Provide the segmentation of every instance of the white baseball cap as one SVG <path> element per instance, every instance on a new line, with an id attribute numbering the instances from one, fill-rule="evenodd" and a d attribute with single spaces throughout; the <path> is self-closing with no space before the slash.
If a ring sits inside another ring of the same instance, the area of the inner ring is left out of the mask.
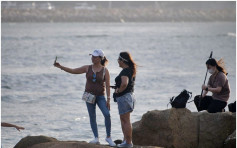
<path id="1" fill-rule="evenodd" d="M 104 55 L 104 53 L 101 49 L 97 49 L 95 50 L 94 50 L 92 54 L 88 54 L 90 55 L 97 56 L 101 56 L 103 59 Z"/>

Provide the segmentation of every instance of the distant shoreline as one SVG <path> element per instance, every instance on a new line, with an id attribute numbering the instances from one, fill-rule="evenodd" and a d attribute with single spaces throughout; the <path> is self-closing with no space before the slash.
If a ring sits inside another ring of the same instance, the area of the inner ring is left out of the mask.
<path id="1" fill-rule="evenodd" d="M 149 7 L 151 8 L 113 8 L 115 9 L 98 8 L 94 10 L 82 10 L 68 9 L 64 8 L 51 10 L 29 9 L 2 8 L 2 13 L 1 20 L 4 24 L 4 22 L 90 22 L 94 23 L 99 22 L 119 22 L 123 23 L 128 22 L 236 22 L 236 11 L 230 9 L 206 10 L 201 10 L 181 9 L 177 10 L 169 9 L 160 9 Z"/>

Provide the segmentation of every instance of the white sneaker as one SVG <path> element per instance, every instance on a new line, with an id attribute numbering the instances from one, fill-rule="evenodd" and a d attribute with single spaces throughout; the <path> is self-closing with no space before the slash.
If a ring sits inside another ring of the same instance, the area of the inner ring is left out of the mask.
<path id="1" fill-rule="evenodd" d="M 96 144 L 100 144 L 99 139 L 100 138 L 94 138 L 94 139 L 89 142 L 89 143 Z"/>
<path id="2" fill-rule="evenodd" d="M 124 143 L 117 145 L 117 147 L 126 148 L 132 148 L 133 146 L 133 144 L 127 144 L 125 140 L 125 143 Z"/>
<path id="3" fill-rule="evenodd" d="M 115 147 L 116 145 L 111 138 L 110 136 L 110 138 L 106 138 L 105 141 L 108 142 L 111 147 Z"/>
<path id="4" fill-rule="evenodd" d="M 120 144 L 125 144 L 126 142 L 126 140 L 125 140 Z"/>

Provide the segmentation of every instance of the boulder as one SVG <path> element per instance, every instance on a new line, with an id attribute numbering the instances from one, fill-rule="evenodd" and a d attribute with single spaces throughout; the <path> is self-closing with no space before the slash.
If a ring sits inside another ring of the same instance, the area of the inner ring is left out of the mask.
<path id="1" fill-rule="evenodd" d="M 224 146 L 224 142 L 230 134 L 232 134 L 236 129 L 236 121 L 235 112 L 233 115 L 231 112 L 215 113 L 201 112 L 199 115 L 200 132 L 199 133 L 199 148 L 209 148 L 213 147 L 218 148 L 223 148 Z"/>
<path id="2" fill-rule="evenodd" d="M 236 131 L 235 131 L 229 136 L 228 136 L 224 143 L 224 148 L 236 148 Z"/>
<path id="3" fill-rule="evenodd" d="M 84 141 L 59 141 L 56 139 L 51 137 L 43 136 L 27 136 L 19 141 L 14 148 L 93 148 L 108 148 L 111 146 L 105 145 L 100 145 L 90 144 Z M 134 148 L 158 148 L 160 147 L 146 146 L 139 146 L 135 145 Z"/>
<path id="4" fill-rule="evenodd" d="M 110 148 L 110 146 L 104 145 L 100 145 L 90 144 L 86 142 L 74 141 L 75 142 L 71 141 L 61 141 L 57 142 L 53 142 L 38 144 L 31 147 L 29 148 Z M 159 147 L 147 146 L 134 146 L 134 148 L 157 148 Z"/>
<path id="5" fill-rule="evenodd" d="M 197 147 L 197 131 L 197 117 L 193 116 L 192 116 L 191 112 L 187 109 L 176 109 L 172 108 L 172 109 L 161 111 L 158 110 L 150 111 L 143 115 L 141 121 L 137 122 L 133 125 L 133 143 L 137 145 L 148 145 L 155 146 L 183 148 Z"/>
<path id="6" fill-rule="evenodd" d="M 109 146 L 101 145 L 90 144 L 86 142 L 72 141 L 59 141 L 57 142 L 53 142 L 38 144 L 34 145 L 31 147 L 29 148 L 93 148 L 91 147 L 96 148 L 109 148 Z"/>
<path id="7" fill-rule="evenodd" d="M 54 142 L 59 140 L 56 139 L 51 137 L 41 136 L 28 136 L 24 138 L 23 138 L 16 144 L 14 148 L 27 148 L 36 144 L 50 142 Z"/>
<path id="8" fill-rule="evenodd" d="M 235 113 L 227 112 L 220 113 L 216 113 L 212 114 L 207 112 L 192 112 L 185 108 L 181 109 L 172 108 L 170 109 L 161 111 L 157 110 L 149 111 L 143 115 L 141 120 L 137 122 L 133 123 L 133 143 L 137 145 L 141 145 L 160 146 L 168 148 L 216 148 L 223 148 L 225 139 L 236 130 L 236 118 Z"/>

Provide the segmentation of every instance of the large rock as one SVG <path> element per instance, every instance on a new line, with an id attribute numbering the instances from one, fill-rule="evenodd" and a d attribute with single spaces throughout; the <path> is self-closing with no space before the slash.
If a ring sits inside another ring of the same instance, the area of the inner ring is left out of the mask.
<path id="1" fill-rule="evenodd" d="M 110 148 L 110 146 L 102 145 L 101 145 L 90 144 L 86 142 L 82 142 L 76 141 L 78 142 L 74 141 L 76 142 L 70 141 L 61 141 L 59 142 L 53 142 L 38 144 L 31 147 L 29 148 Z M 134 146 L 134 148 L 158 148 L 160 147 L 146 146 Z"/>
<path id="2" fill-rule="evenodd" d="M 53 142 L 38 144 L 34 145 L 31 147 L 29 148 L 93 148 L 91 147 L 96 148 L 109 148 L 109 146 L 101 145 L 90 144 L 86 142 L 72 141 L 59 141 L 57 142 Z"/>
<path id="3" fill-rule="evenodd" d="M 133 140 L 134 144 L 139 145 L 143 145 L 160 146 L 170 148 L 220 148 L 224 147 L 224 142 L 227 137 L 234 132 L 236 128 L 235 126 L 236 120 L 235 122 L 236 117 L 235 114 L 228 112 L 211 114 L 206 112 L 198 112 L 191 113 L 187 108 L 179 109 L 171 108 L 171 109 L 160 111 L 159 110 L 149 111 L 145 114 L 143 116 L 141 120 L 133 124 Z"/>
<path id="4" fill-rule="evenodd" d="M 100 145 L 90 144 L 84 141 L 59 141 L 56 139 L 51 137 L 41 136 L 27 136 L 19 141 L 14 148 L 109 148 L 109 146 L 107 145 Z M 158 148 L 160 147 L 146 146 L 134 146 L 134 148 Z"/>
<path id="5" fill-rule="evenodd" d="M 59 140 L 56 139 L 51 137 L 41 136 L 28 136 L 22 139 L 16 144 L 14 148 L 27 148 L 36 144 L 48 142 L 54 142 Z"/>
<path id="6" fill-rule="evenodd" d="M 199 139 L 199 147 L 202 148 L 209 148 L 213 147 L 218 148 L 223 148 L 224 146 L 224 142 L 230 134 L 231 134 L 235 131 L 236 127 L 236 121 L 235 114 L 231 115 L 233 114 L 231 112 L 215 113 L 214 114 L 212 113 L 204 112 L 199 114 L 199 118 L 200 122 L 199 121 L 200 126 Z"/>
<path id="7" fill-rule="evenodd" d="M 197 119 L 194 115 L 193 117 L 191 113 L 188 109 L 168 109 L 170 110 L 160 111 L 156 110 L 152 111 L 149 111 L 145 114 L 143 116 L 140 122 L 133 124 L 133 143 L 139 145 L 148 145 L 155 146 L 183 148 L 197 147 L 197 123 Z"/>
<path id="8" fill-rule="evenodd" d="M 228 136 L 224 143 L 224 148 L 236 148 L 236 131 L 235 131 L 229 136 Z"/>

